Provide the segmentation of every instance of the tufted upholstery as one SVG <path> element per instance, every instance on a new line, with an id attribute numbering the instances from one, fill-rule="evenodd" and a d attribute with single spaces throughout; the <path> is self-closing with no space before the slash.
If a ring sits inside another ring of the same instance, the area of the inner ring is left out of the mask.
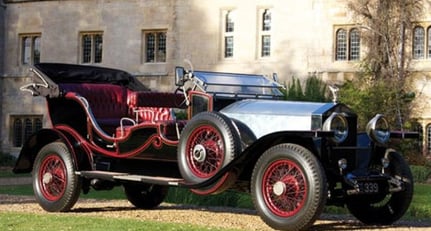
<path id="1" fill-rule="evenodd" d="M 140 123 L 141 122 L 149 122 L 153 123 L 156 121 L 161 121 L 172 120 L 174 119 L 171 112 L 170 108 L 162 107 L 137 107 L 133 109 L 136 114 L 136 122 Z"/>
<path id="2" fill-rule="evenodd" d="M 137 118 L 136 118 L 138 122 L 144 122 L 165 121 L 174 119 L 171 112 L 171 108 L 176 108 L 184 101 L 184 96 L 180 94 L 176 94 L 160 92 L 129 92 L 128 102 L 129 106 L 133 109 L 133 113 L 137 113 Z"/>

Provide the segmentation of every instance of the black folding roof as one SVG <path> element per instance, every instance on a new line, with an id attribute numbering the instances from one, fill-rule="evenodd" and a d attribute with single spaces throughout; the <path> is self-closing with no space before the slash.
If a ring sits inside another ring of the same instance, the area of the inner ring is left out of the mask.
<path id="1" fill-rule="evenodd" d="M 59 63 L 39 63 L 34 65 L 35 68 L 40 71 L 55 83 L 57 84 L 62 83 L 109 83 L 124 86 L 132 90 L 141 91 L 146 91 L 150 90 L 132 75 L 127 72 L 121 70 L 103 67 L 86 65 L 69 64 Z"/>

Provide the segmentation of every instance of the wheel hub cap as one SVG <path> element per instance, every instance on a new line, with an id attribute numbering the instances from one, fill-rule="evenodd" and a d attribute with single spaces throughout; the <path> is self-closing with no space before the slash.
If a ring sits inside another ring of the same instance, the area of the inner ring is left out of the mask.
<path id="1" fill-rule="evenodd" d="M 194 160 L 196 160 L 198 162 L 204 162 L 206 158 L 206 151 L 204 146 L 200 144 L 198 144 L 194 147 L 193 152 L 193 156 Z"/>
<path id="2" fill-rule="evenodd" d="M 43 175 L 43 179 L 42 180 L 44 184 L 48 184 L 52 182 L 53 176 L 51 173 L 48 172 Z"/>
<path id="3" fill-rule="evenodd" d="M 273 186 L 273 193 L 277 196 L 279 196 L 283 195 L 286 191 L 286 184 L 284 183 L 285 182 L 280 181 L 276 182 Z"/>

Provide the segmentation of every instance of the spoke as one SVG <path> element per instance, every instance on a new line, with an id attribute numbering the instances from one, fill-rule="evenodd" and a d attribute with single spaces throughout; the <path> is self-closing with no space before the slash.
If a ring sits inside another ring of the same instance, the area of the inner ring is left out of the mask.
<path id="1" fill-rule="evenodd" d="M 223 161 L 224 155 L 224 147 L 222 142 L 221 137 L 218 133 L 213 127 L 209 126 L 202 126 L 197 128 L 195 132 L 190 136 L 190 145 L 189 149 L 190 151 L 188 156 L 191 167 L 195 174 L 205 178 L 210 176 L 216 172 L 221 166 Z M 204 161 L 193 158 L 193 149 L 198 145 L 204 146 L 205 152 L 205 157 Z"/>
<path id="2" fill-rule="evenodd" d="M 302 207 L 305 202 L 307 192 L 306 191 L 306 184 L 305 179 L 299 167 L 294 162 L 286 160 L 279 160 L 276 161 L 268 167 L 268 171 L 264 177 L 264 192 L 267 198 L 268 203 L 271 205 L 271 210 L 278 215 L 286 217 L 293 215 Z M 274 187 L 276 184 L 280 185 L 281 183 L 285 187 L 282 193 L 274 193 Z"/>
<path id="3" fill-rule="evenodd" d="M 42 187 L 42 192 L 48 200 L 57 200 L 61 197 L 64 192 L 67 183 L 64 163 L 61 160 L 58 156 L 53 155 L 47 157 L 42 163 L 41 169 L 39 174 L 41 187 Z"/>

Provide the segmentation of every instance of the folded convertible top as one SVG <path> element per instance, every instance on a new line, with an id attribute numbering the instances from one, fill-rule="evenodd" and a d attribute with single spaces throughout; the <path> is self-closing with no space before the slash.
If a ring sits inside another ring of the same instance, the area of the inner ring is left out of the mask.
<path id="1" fill-rule="evenodd" d="M 109 68 L 95 66 L 83 65 L 72 64 L 56 63 L 40 63 L 33 66 L 39 70 L 49 78 L 56 84 L 63 83 L 109 83 L 124 86 L 132 90 L 139 91 L 149 91 L 150 89 L 144 85 L 132 75 L 127 72 L 121 70 Z"/>

